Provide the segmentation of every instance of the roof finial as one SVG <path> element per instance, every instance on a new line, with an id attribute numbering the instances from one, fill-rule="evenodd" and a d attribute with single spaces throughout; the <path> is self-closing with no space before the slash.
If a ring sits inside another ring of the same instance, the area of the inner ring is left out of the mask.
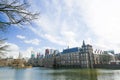
<path id="1" fill-rule="evenodd" d="M 81 46 L 85 46 L 85 41 L 83 39 L 83 45 Z"/>
<path id="2" fill-rule="evenodd" d="M 68 48 L 69 50 L 69 45 Z"/>

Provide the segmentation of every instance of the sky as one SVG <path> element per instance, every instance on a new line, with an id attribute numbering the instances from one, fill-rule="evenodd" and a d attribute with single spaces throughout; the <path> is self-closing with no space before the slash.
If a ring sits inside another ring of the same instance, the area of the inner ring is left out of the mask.
<path id="1" fill-rule="evenodd" d="M 120 52 L 120 4 L 120 0 L 38 0 L 28 0 L 28 1 L 31 5 L 30 10 L 34 12 L 35 11 L 40 12 L 40 14 L 38 17 L 38 19 L 33 21 L 31 25 L 24 25 L 23 28 L 17 27 L 19 26 L 14 26 L 10 27 L 6 33 L 1 33 L 1 36 L 7 38 L 6 44 L 12 45 L 11 46 L 11 52 L 8 52 L 7 56 L 12 56 L 17 57 L 20 51 L 22 53 L 24 57 L 30 57 L 31 53 L 30 52 L 32 51 L 39 52 L 44 55 L 44 49 L 49 48 L 56 49 L 61 51 L 69 46 L 70 47 L 81 47 L 82 43 L 84 39 L 86 44 L 90 44 L 92 45 L 94 49 L 107 50 L 115 50 L 116 53 Z"/>

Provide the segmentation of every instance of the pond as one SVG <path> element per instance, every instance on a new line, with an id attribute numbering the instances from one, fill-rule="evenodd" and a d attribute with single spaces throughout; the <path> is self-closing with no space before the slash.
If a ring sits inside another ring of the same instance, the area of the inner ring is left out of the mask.
<path id="1" fill-rule="evenodd" d="M 0 70 L 0 80 L 119 80 L 120 78 L 120 70 L 115 70 L 99 69 L 91 69 L 93 70 L 87 69 L 56 69 L 42 68 L 38 67 L 23 69 L 16 69 L 8 67 L 1 67 Z"/>

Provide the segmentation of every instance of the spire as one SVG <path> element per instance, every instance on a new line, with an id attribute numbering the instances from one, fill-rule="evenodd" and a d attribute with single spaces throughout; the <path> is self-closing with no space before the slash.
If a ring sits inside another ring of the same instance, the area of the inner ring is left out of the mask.
<path id="1" fill-rule="evenodd" d="M 83 43 L 82 47 L 85 47 L 85 41 L 83 39 Z"/>
<path id="2" fill-rule="evenodd" d="M 84 48 L 85 44 L 84 39 L 83 41 L 83 45 L 82 45 Z"/>
<path id="3" fill-rule="evenodd" d="M 69 45 L 68 48 L 69 50 Z"/>
<path id="4" fill-rule="evenodd" d="M 22 54 L 19 52 L 18 60 L 19 59 L 23 58 L 22 57 Z"/>

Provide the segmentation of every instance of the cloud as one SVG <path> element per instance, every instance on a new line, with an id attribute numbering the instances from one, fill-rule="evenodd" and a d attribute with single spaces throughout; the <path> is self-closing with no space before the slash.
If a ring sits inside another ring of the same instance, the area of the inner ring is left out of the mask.
<path id="1" fill-rule="evenodd" d="M 24 40 L 24 43 L 36 45 L 39 45 L 40 44 L 40 40 L 36 39 L 33 39 L 29 40 Z"/>
<path id="2" fill-rule="evenodd" d="M 41 1 L 42 6 L 38 7 L 38 5 L 36 5 L 36 8 L 40 8 L 41 12 L 41 18 L 34 23 L 38 26 L 36 28 L 32 27 L 31 30 L 38 35 L 51 43 L 54 43 L 59 46 L 61 45 L 64 46 L 70 45 L 71 47 L 76 46 L 81 46 L 78 44 L 82 43 L 82 40 L 84 40 L 88 43 L 92 44 L 95 47 L 93 48 L 108 49 L 115 49 L 118 53 L 120 50 L 119 51 L 120 43 L 120 37 L 119 39 L 120 33 L 120 15 L 119 17 L 120 11 L 120 4 L 119 6 L 120 1 L 118 0 L 115 1 L 111 0 L 70 0 L 71 1 L 62 0 L 60 1 L 53 0 L 49 1 Z"/>
<path id="3" fill-rule="evenodd" d="M 52 49 L 50 48 L 52 47 L 45 47 L 39 48 L 29 47 L 24 51 L 22 51 L 23 57 L 27 57 L 30 58 L 31 56 L 31 54 L 35 54 L 36 57 L 38 52 L 39 53 L 41 53 L 39 54 L 44 55 L 45 51 L 46 48 Z M 34 53 L 31 53 L 32 52 Z"/>
<path id="4" fill-rule="evenodd" d="M 120 9 L 120 4 L 119 6 L 120 1 L 118 0 L 115 1 L 111 0 L 107 1 L 109 0 L 104 1 L 102 0 L 93 0 L 90 2 L 85 2 L 82 4 L 88 4 L 88 5 L 83 7 L 84 13 L 84 15 L 83 15 L 87 23 L 91 29 L 98 38 L 95 43 L 98 44 L 99 44 L 100 42 L 101 46 L 106 46 L 107 49 L 114 49 L 118 52 L 120 51 L 119 48 L 120 46 L 117 45 L 120 44 L 120 38 L 117 36 L 120 36 L 120 26 L 119 28 L 120 24 L 120 15 L 119 17 L 120 12 L 119 7 Z"/>
<path id="5" fill-rule="evenodd" d="M 13 43 L 5 43 L 9 45 L 9 50 L 8 48 L 9 52 L 7 52 L 6 56 L 9 57 L 18 58 L 19 54 L 19 52 L 22 56 L 22 58 L 26 58 L 26 57 L 30 58 L 31 56 L 31 51 L 35 51 L 34 52 L 36 55 L 38 50 L 39 53 L 39 49 L 31 47 L 28 47 L 26 50 L 22 51 L 21 51 L 19 46 Z M 43 50 L 43 49 L 42 48 L 42 50 Z"/>
<path id="6" fill-rule="evenodd" d="M 50 2 L 44 1 L 47 2 L 44 7 L 47 12 L 48 13 L 41 13 L 41 15 L 40 19 L 35 22 L 37 26 L 38 27 L 30 27 L 31 30 L 38 35 L 51 43 L 53 43 L 60 46 L 68 46 L 68 45 L 72 47 L 73 46 L 78 46 L 80 41 L 82 41 L 84 37 L 83 38 L 82 34 L 86 34 L 84 33 L 89 31 L 84 31 L 89 29 L 84 29 L 89 27 L 85 26 L 84 21 L 82 19 L 81 14 L 77 14 L 78 11 L 73 8 L 72 9 L 73 10 L 69 10 L 72 8 L 68 8 L 71 6 L 68 4 L 69 5 L 63 4 L 67 2 L 63 1 L 61 2 L 53 0 Z M 71 4 L 75 5 L 71 2 L 70 4 Z M 40 31 L 37 30 L 39 29 Z M 87 37 L 86 35 L 85 37 Z"/>
<path id="7" fill-rule="evenodd" d="M 37 54 L 37 51 L 39 52 L 40 50 L 38 48 L 28 47 L 26 50 L 22 51 L 20 50 L 20 47 L 17 45 L 13 43 L 8 43 L 7 41 L 5 44 L 9 45 L 9 49 L 8 49 L 9 51 L 7 52 L 6 57 L 13 57 L 13 58 L 18 58 L 19 55 L 19 52 L 22 55 L 22 58 L 26 58 L 27 56 L 29 58 L 31 57 L 31 51 L 34 51 L 35 54 Z M 41 49 L 42 52 L 44 52 L 44 49 Z M 43 53 L 42 54 L 43 54 Z"/>
<path id="8" fill-rule="evenodd" d="M 17 35 L 16 37 L 20 39 L 25 39 L 26 37 L 22 35 Z"/>
<path id="9" fill-rule="evenodd" d="M 23 57 L 27 57 L 30 58 L 31 56 L 31 51 L 34 51 L 34 48 L 33 47 L 29 47 L 24 51 L 22 51 L 22 53 Z"/>
<path id="10" fill-rule="evenodd" d="M 8 51 L 9 50 L 6 55 L 8 56 L 6 57 L 11 57 L 12 56 L 14 58 L 18 58 L 20 48 L 19 47 L 19 46 L 13 43 L 8 43 L 6 42 L 5 44 L 9 45 Z"/>
<path id="11" fill-rule="evenodd" d="M 28 44 L 39 45 L 40 44 L 40 40 L 38 39 L 30 39 L 28 40 L 25 36 L 19 35 L 18 35 L 16 37 L 22 40 L 23 40 L 24 43 Z"/>

